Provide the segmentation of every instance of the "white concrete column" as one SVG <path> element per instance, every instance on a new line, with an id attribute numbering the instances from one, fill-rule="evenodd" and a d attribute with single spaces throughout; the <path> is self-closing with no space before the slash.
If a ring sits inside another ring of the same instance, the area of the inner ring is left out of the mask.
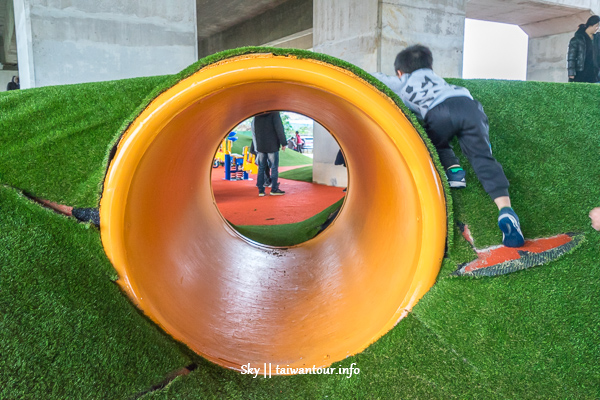
<path id="1" fill-rule="evenodd" d="M 380 55 L 381 72 L 391 75 L 394 74 L 393 65 L 397 53 L 405 47 L 415 44 L 421 44 L 430 48 L 433 54 L 434 61 L 433 68 L 436 73 L 443 77 L 462 77 L 465 16 L 465 0 L 380 0 L 382 35 Z"/>
<path id="2" fill-rule="evenodd" d="M 578 28 L 579 24 L 585 23 L 589 17 L 600 10 L 600 0 L 588 0 L 585 5 L 588 9 L 580 9 L 571 1 L 564 0 L 559 4 L 563 7 L 572 7 L 572 12 L 564 16 L 544 20 L 528 24 L 521 25 L 521 27 L 529 36 L 527 71 L 527 80 L 535 81 L 564 82 L 568 81 L 566 60 L 569 42 Z"/>
<path id="3" fill-rule="evenodd" d="M 461 77 L 464 39 L 465 0 L 313 0 L 313 50 L 340 58 L 356 65 L 369 72 L 379 71 L 391 75 L 395 74 L 393 65 L 397 53 L 408 46 L 415 44 L 422 44 L 431 48 L 434 56 L 434 70 L 443 77 Z M 335 140 L 329 139 L 325 129 L 315 125 L 314 134 L 314 153 L 313 179 L 317 182 L 327 184 L 334 182 L 340 185 L 339 168 L 333 165 L 338 148 Z"/>
<path id="4" fill-rule="evenodd" d="M 322 126 L 314 121 L 313 130 L 313 181 L 325 185 L 341 187 L 347 187 L 348 177 L 346 167 L 333 165 L 339 150 L 339 146 L 337 142 L 329 132 Z"/>
<path id="5" fill-rule="evenodd" d="M 352 63 L 368 71 L 377 71 L 379 68 L 381 44 L 381 19 L 379 13 L 381 0 L 313 0 L 313 51 L 331 55 Z"/>
<path id="6" fill-rule="evenodd" d="M 574 33 L 563 33 L 558 34 L 533 38 L 529 38 L 527 66 L 527 81 L 568 82 L 567 69 L 567 56 L 568 44 Z"/>
<path id="7" fill-rule="evenodd" d="M 149 0 L 132 2 L 113 0 L 99 2 L 90 1 L 14 0 L 19 70 L 22 89 L 41 86 L 110 80 L 176 73 L 197 60 L 196 0 Z"/>

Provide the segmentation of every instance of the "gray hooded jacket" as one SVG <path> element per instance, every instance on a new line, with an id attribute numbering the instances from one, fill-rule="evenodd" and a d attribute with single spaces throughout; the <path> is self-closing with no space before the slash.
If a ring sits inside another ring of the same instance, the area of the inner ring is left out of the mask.
<path id="1" fill-rule="evenodd" d="M 423 120 L 428 111 L 448 98 L 464 96 L 473 99 L 469 91 L 465 88 L 458 86 L 448 84 L 445 80 L 435 74 L 431 69 L 424 68 L 415 71 L 410 74 L 403 74 L 401 78 L 394 76 L 390 76 L 380 73 L 371 74 L 376 78 L 390 88 L 393 92 L 397 94 L 407 107 L 417 115 L 417 117 Z"/>

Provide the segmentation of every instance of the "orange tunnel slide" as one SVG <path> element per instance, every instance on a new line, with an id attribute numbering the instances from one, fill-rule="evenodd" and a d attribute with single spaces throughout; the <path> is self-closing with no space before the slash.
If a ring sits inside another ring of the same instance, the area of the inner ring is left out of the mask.
<path id="1" fill-rule="evenodd" d="M 249 362 L 254 369 L 268 364 L 298 368 L 324 367 L 363 350 L 391 329 L 433 284 L 439 271 L 446 243 L 446 204 L 441 182 L 428 150 L 416 130 L 390 98 L 350 71 L 321 61 L 263 53 L 237 56 L 208 65 L 161 94 L 134 120 L 121 139 L 107 173 L 100 208 L 102 243 L 120 278 L 119 283 L 134 302 L 169 334 L 206 358 L 225 367 L 239 370 Z M 276 248 L 252 242 L 235 231 L 217 210 L 210 184 L 212 160 L 222 138 L 241 121 L 266 110 L 284 110 L 306 115 L 326 127 L 339 143 L 347 160 L 349 185 L 347 197 L 336 220 L 323 233 L 306 242 L 290 248 Z"/>

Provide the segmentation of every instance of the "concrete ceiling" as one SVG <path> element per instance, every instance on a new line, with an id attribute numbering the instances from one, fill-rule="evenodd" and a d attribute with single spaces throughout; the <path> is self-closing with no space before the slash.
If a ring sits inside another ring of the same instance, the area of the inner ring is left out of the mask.
<path id="1" fill-rule="evenodd" d="M 496 22 L 518 25 L 531 37 L 535 37 L 568 32 L 574 32 L 579 24 L 584 23 L 591 14 L 589 7 L 585 7 L 586 0 L 567 0 L 559 1 L 565 5 L 560 5 L 558 1 L 530 0 L 467 0 L 466 7 L 466 14 L 467 18 Z"/>
<path id="2" fill-rule="evenodd" d="M 591 0 L 466 0 L 466 18 L 519 25 L 530 37 L 535 37 L 575 31 L 578 25 L 586 20 L 591 15 L 590 8 Z M 197 6 L 198 37 L 203 38 L 224 30 L 260 14 L 287 1 L 285 0 L 196 0 Z"/>
<path id="3" fill-rule="evenodd" d="M 196 0 L 197 12 L 198 38 L 203 38 L 222 31 L 239 23 L 261 14 L 268 10 L 288 1 L 286 0 Z"/>

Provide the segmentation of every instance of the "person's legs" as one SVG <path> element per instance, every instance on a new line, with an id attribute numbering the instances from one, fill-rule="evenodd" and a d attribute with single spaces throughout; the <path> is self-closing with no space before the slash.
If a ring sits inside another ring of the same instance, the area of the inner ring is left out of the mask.
<path id="1" fill-rule="evenodd" d="M 265 170 L 264 177 L 265 181 L 264 186 L 266 187 L 271 186 L 271 163 L 268 157 L 267 158 L 267 166 Z"/>
<path id="2" fill-rule="evenodd" d="M 465 173 L 459 163 L 459 161 L 454 152 L 450 143 L 451 140 L 457 132 L 450 110 L 445 101 L 429 111 L 425 117 L 425 129 L 428 136 L 437 150 L 442 165 L 446 173 L 450 187 L 455 188 L 462 188 L 466 187 Z"/>
<path id="3" fill-rule="evenodd" d="M 267 153 L 258 152 L 257 155 L 258 170 L 257 177 L 257 187 L 259 192 L 259 196 L 264 196 L 265 190 L 264 186 L 265 180 L 265 172 L 268 167 L 267 162 Z"/>
<path id="4" fill-rule="evenodd" d="M 451 140 L 457 132 L 457 129 L 454 127 L 447 100 L 428 111 L 424 119 L 426 132 L 428 136 L 438 153 L 441 163 L 445 170 L 453 166 L 459 165 L 459 161 L 454 152 L 450 143 Z"/>
<path id="5" fill-rule="evenodd" d="M 499 162 L 493 157 L 489 139 L 489 130 L 488 119 L 484 112 L 480 102 L 466 98 L 458 98 L 450 104 L 450 108 L 458 123 L 461 128 L 457 136 L 463 153 L 468 159 L 483 187 L 493 200 L 499 209 L 498 225 L 503 234 L 503 244 L 508 247 L 521 247 L 524 243 L 524 237 L 521 231 L 519 218 L 512 208 L 508 190 L 509 183 Z"/>
<path id="6" fill-rule="evenodd" d="M 279 189 L 278 175 L 279 157 L 279 152 L 274 153 L 269 153 L 268 155 L 271 162 L 271 179 L 272 185 L 270 195 L 282 195 L 286 193 Z"/>
<path id="7" fill-rule="evenodd" d="M 278 176 L 279 156 L 279 152 L 275 152 L 273 153 L 268 153 L 268 158 L 271 170 L 271 179 L 272 187 L 271 185 L 272 190 L 277 190 L 279 187 Z"/>
<path id="8" fill-rule="evenodd" d="M 449 106 L 454 117 L 455 123 L 460 129 L 457 135 L 462 151 L 469 161 L 474 171 L 485 190 L 489 194 L 492 199 L 509 196 L 508 188 L 509 183 L 500 164 L 493 156 L 489 138 L 489 130 L 488 119 L 480 103 L 465 97 L 461 97 L 453 99 L 449 99 L 450 103 Z"/>

